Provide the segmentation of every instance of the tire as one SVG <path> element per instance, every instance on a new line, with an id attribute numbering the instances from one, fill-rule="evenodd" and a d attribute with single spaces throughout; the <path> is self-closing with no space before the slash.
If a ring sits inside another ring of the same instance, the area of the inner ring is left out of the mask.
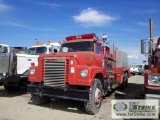
<path id="1" fill-rule="evenodd" d="M 123 79 L 123 82 L 121 83 L 121 85 L 120 85 L 120 89 L 124 90 L 126 86 L 125 86 L 126 85 Z M 124 78 L 123 78 L 124 79 Z"/>
<path id="2" fill-rule="evenodd" d="M 38 95 L 31 95 L 31 101 L 36 105 L 41 105 L 49 102 L 50 100 L 50 98 L 48 97 L 42 96 L 42 97 Z"/>
<path id="3" fill-rule="evenodd" d="M 132 73 L 132 75 L 135 75 L 135 73 Z"/>
<path id="4" fill-rule="evenodd" d="M 84 103 L 84 107 L 86 112 L 89 114 L 95 115 L 95 114 L 99 112 L 101 105 L 103 97 L 102 92 L 102 85 L 99 79 L 94 79 L 94 83 L 92 85 L 89 90 L 89 101 Z"/>
<path id="5" fill-rule="evenodd" d="M 15 91 L 20 89 L 22 87 L 20 85 L 16 86 L 4 85 L 5 90 L 10 91 Z"/>
<path id="6" fill-rule="evenodd" d="M 123 81 L 121 85 L 120 84 L 120 89 L 124 90 L 128 85 L 128 80 L 127 73 L 124 73 Z"/>
<path id="7" fill-rule="evenodd" d="M 125 80 L 126 78 L 125 83 L 125 87 L 129 86 L 128 85 L 128 75 L 129 74 L 125 73 L 125 78 L 126 76 Z"/>

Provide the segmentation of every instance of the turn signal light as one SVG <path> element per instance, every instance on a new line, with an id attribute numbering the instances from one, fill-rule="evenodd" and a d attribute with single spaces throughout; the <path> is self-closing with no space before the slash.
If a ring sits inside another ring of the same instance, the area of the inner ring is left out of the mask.
<path id="1" fill-rule="evenodd" d="M 33 61 L 31 64 L 31 67 L 35 66 L 35 63 Z"/>
<path id="2" fill-rule="evenodd" d="M 38 45 L 39 44 L 37 38 L 35 44 L 36 45 Z"/>
<path id="3" fill-rule="evenodd" d="M 91 62 L 87 62 L 87 66 L 91 66 L 93 64 Z"/>
<path id="4" fill-rule="evenodd" d="M 73 40 L 86 39 L 94 39 L 95 35 L 96 37 L 95 33 L 91 33 L 89 34 L 84 34 L 76 36 L 70 36 L 66 37 L 67 42 L 68 41 Z"/>
<path id="5" fill-rule="evenodd" d="M 152 69 L 151 67 L 151 72 L 154 73 L 158 73 L 158 68 L 157 67 L 153 67 Z"/>

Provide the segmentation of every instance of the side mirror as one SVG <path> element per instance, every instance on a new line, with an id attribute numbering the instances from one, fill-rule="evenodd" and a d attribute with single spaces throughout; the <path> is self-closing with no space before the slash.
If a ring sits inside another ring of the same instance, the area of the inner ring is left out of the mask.
<path id="1" fill-rule="evenodd" d="M 148 53 L 151 54 L 152 54 L 152 48 L 151 45 L 152 47 L 152 42 L 150 40 L 148 43 Z"/>
<path id="2" fill-rule="evenodd" d="M 140 42 L 141 46 L 140 51 L 141 54 L 146 54 L 146 40 L 141 40 Z"/>

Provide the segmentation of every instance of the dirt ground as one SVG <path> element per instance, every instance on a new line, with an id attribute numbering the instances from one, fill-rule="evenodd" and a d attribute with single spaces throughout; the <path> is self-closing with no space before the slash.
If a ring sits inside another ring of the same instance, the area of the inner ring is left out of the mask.
<path id="1" fill-rule="evenodd" d="M 39 106 L 34 105 L 30 100 L 30 95 L 26 94 L 26 90 L 27 89 L 23 88 L 19 91 L 13 92 L 8 92 L 2 87 L 4 86 L 0 86 L 0 120 L 111 120 L 111 103 L 112 99 L 143 99 L 144 97 L 143 80 L 143 76 L 137 75 L 130 77 L 128 87 L 123 91 L 116 89 L 104 99 L 101 107 L 100 112 L 95 115 L 90 115 L 86 114 L 82 102 L 73 101 L 67 100 L 61 100 L 53 101 L 45 105 Z"/>

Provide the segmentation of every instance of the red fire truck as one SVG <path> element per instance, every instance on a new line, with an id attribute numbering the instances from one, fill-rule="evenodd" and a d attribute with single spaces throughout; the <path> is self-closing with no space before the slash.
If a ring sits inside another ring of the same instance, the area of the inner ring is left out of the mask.
<path id="1" fill-rule="evenodd" d="M 32 83 L 27 86 L 27 92 L 31 95 L 31 99 L 34 104 L 42 104 L 47 102 L 51 99 L 59 98 L 72 100 L 83 101 L 86 112 L 90 114 L 96 114 L 99 110 L 101 106 L 103 96 L 104 96 L 116 86 L 119 86 L 124 89 L 127 85 L 130 74 L 128 63 L 128 59 L 127 54 L 123 52 L 118 50 L 114 50 L 114 43 L 106 43 L 107 37 L 105 34 L 102 37 L 102 39 L 100 39 L 93 33 L 90 34 L 86 34 L 75 36 L 69 36 L 62 42 L 61 47 L 58 53 L 50 54 L 44 54 L 39 56 L 38 62 L 38 66 L 36 66 L 32 62 L 29 72 L 29 81 Z"/>
<path id="2" fill-rule="evenodd" d="M 153 37 L 153 20 L 151 19 L 149 19 L 150 31 L 150 38 L 148 39 L 142 39 L 141 42 L 141 54 L 145 54 L 143 55 L 148 56 L 148 64 L 145 65 L 144 81 L 145 97 L 146 98 L 156 99 L 160 99 L 160 37 Z M 159 102 L 160 104 L 160 101 Z"/>
<path id="3" fill-rule="evenodd" d="M 141 40 L 141 53 L 146 55 L 147 53 L 148 57 L 148 65 L 145 65 L 144 83 L 145 94 L 145 98 L 151 98 L 160 99 L 160 37 L 155 37 L 148 41 L 149 42 L 148 46 L 149 50 L 146 52 L 147 45 L 146 40 Z"/>

